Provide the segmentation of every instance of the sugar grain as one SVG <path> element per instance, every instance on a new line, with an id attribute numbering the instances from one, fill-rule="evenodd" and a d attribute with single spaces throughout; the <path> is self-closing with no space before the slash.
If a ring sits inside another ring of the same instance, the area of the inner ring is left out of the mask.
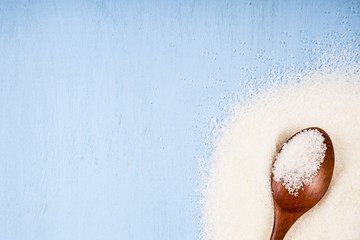
<path id="1" fill-rule="evenodd" d="M 253 97 L 250 101 L 234 104 L 232 113 L 224 122 L 223 128 L 218 136 L 214 141 L 214 151 L 208 163 L 208 173 L 204 176 L 202 205 L 201 236 L 202 240 L 223 240 L 236 239 L 257 240 L 268 239 L 270 235 L 273 221 L 273 205 L 270 185 L 272 165 L 277 153 L 288 138 L 297 132 L 310 126 L 318 126 L 326 130 L 331 137 L 334 147 L 336 159 L 335 167 L 332 181 L 326 194 L 320 202 L 296 222 L 287 234 L 286 240 L 316 240 L 320 239 L 333 240 L 345 239 L 350 240 L 360 240 L 360 187 L 358 183 L 360 178 L 360 81 L 359 62 L 355 61 L 353 66 L 337 67 L 331 66 L 313 70 L 305 74 L 300 74 L 295 77 L 289 75 L 286 84 L 271 86 Z M 318 167 L 317 163 L 304 172 L 311 172 Z M 327 57 L 324 62 L 332 62 Z"/>
<path id="2" fill-rule="evenodd" d="M 305 185 L 310 185 L 313 181 L 314 177 L 316 177 L 325 156 L 326 146 L 321 132 L 313 129 L 308 129 L 300 132 L 283 145 L 281 151 L 277 154 L 272 171 L 274 181 L 279 182 L 288 190 L 290 195 L 298 196 L 299 192 L 298 191 Z"/>

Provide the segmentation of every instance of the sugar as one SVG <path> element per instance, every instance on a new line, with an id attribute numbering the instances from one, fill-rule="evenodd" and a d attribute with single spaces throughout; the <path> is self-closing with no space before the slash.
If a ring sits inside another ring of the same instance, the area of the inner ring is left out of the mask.
<path id="1" fill-rule="evenodd" d="M 286 235 L 285 240 L 316 240 L 320 239 L 335 240 L 341 239 L 352 240 L 360 240 L 360 186 L 358 182 L 360 178 L 360 71 L 360 61 L 350 62 L 342 55 L 323 59 L 323 63 L 329 61 L 329 68 L 316 69 L 309 72 L 282 76 L 286 83 L 269 86 L 249 100 L 233 104 L 231 113 L 225 120 L 218 133 L 211 132 L 213 154 L 207 163 L 202 165 L 205 172 L 203 176 L 201 207 L 201 240 L 222 240 L 239 239 L 254 240 L 269 239 L 273 222 L 273 202 L 271 192 L 271 179 L 272 163 L 283 145 L 294 133 L 311 126 L 318 126 L 325 130 L 331 137 L 336 157 L 333 177 L 328 190 L 320 202 L 297 221 Z M 272 80 L 270 75 L 266 83 Z"/>
<path id="2" fill-rule="evenodd" d="M 286 143 L 283 146 L 281 150 L 276 157 L 272 171 L 274 181 L 278 182 L 282 182 L 282 184 L 289 192 L 292 195 L 298 196 L 299 192 L 298 191 L 305 185 L 309 185 L 313 182 L 313 178 L 317 175 L 318 170 L 323 162 L 325 156 L 326 146 L 324 142 L 325 139 L 320 131 L 313 129 L 303 130 L 297 134 Z"/>

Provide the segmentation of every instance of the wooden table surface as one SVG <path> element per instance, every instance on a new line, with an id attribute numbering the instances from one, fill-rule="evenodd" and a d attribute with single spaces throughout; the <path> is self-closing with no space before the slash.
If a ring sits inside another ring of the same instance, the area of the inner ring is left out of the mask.
<path id="1" fill-rule="evenodd" d="M 157 1 L 144 0 L 126 1 L 97 0 L 81 1 L 9 1 L 5 0 L 0 3 L 0 239 L 53 239 L 61 239 L 178 240 L 198 239 L 198 216 L 195 191 L 199 183 L 198 157 L 209 156 L 203 140 L 209 129 L 206 123 L 211 117 L 221 117 L 226 98 L 242 91 L 244 80 L 255 81 L 272 70 L 313 63 L 330 43 L 338 49 L 351 47 L 359 49 L 360 27 L 360 1 L 217 1 L 213 0 Z"/>

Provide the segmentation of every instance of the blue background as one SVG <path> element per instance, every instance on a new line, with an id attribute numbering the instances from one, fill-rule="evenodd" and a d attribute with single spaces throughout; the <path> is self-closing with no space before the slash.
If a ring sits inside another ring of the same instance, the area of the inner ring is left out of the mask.
<path id="1" fill-rule="evenodd" d="M 310 64 L 328 48 L 359 48 L 360 26 L 360 1 L 214 1 L 210 0 L 188 1 L 7 1 L 1 0 L 0 5 L 0 239 L 133 239 L 137 240 L 160 239 L 198 239 L 199 214 L 196 203 L 197 197 L 196 190 L 200 181 L 197 159 L 208 154 L 203 138 L 209 129 L 206 123 L 212 116 L 221 117 L 221 109 L 226 103 L 224 97 L 243 90 L 242 80 L 246 80 L 261 84 L 259 78 L 276 69 Z"/>

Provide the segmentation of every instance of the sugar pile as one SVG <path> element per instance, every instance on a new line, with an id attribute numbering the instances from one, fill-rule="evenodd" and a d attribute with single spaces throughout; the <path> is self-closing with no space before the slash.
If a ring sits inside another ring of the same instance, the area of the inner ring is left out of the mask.
<path id="1" fill-rule="evenodd" d="M 296 222 L 287 234 L 285 239 L 298 240 L 316 240 L 320 239 L 333 240 L 345 239 L 350 240 L 360 240 L 360 187 L 359 183 L 360 175 L 360 82 L 359 61 L 355 61 L 354 66 L 345 69 L 332 67 L 317 69 L 306 74 L 294 77 L 290 75 L 286 84 L 280 84 L 270 87 L 255 96 L 248 102 L 242 102 L 234 105 L 232 113 L 225 122 L 219 136 L 214 142 L 214 149 L 202 188 L 204 198 L 202 200 L 201 239 L 206 240 L 221 240 L 236 239 L 257 240 L 268 239 L 272 230 L 273 216 L 273 206 L 270 183 L 270 177 L 273 160 L 285 141 L 295 133 L 309 126 L 318 126 L 326 130 L 331 137 L 335 152 L 335 167 L 332 181 L 327 192 L 319 203 Z"/>
<path id="2" fill-rule="evenodd" d="M 272 170 L 274 182 L 282 182 L 282 185 L 288 190 L 290 195 L 298 196 L 299 192 L 298 191 L 305 185 L 309 185 L 313 182 L 313 178 L 317 175 L 318 170 L 323 162 L 325 156 L 326 146 L 324 142 L 325 139 L 320 131 L 313 129 L 305 130 L 298 133 L 286 143 L 283 146 L 281 150 L 277 155 L 275 159 L 274 166 Z"/>

